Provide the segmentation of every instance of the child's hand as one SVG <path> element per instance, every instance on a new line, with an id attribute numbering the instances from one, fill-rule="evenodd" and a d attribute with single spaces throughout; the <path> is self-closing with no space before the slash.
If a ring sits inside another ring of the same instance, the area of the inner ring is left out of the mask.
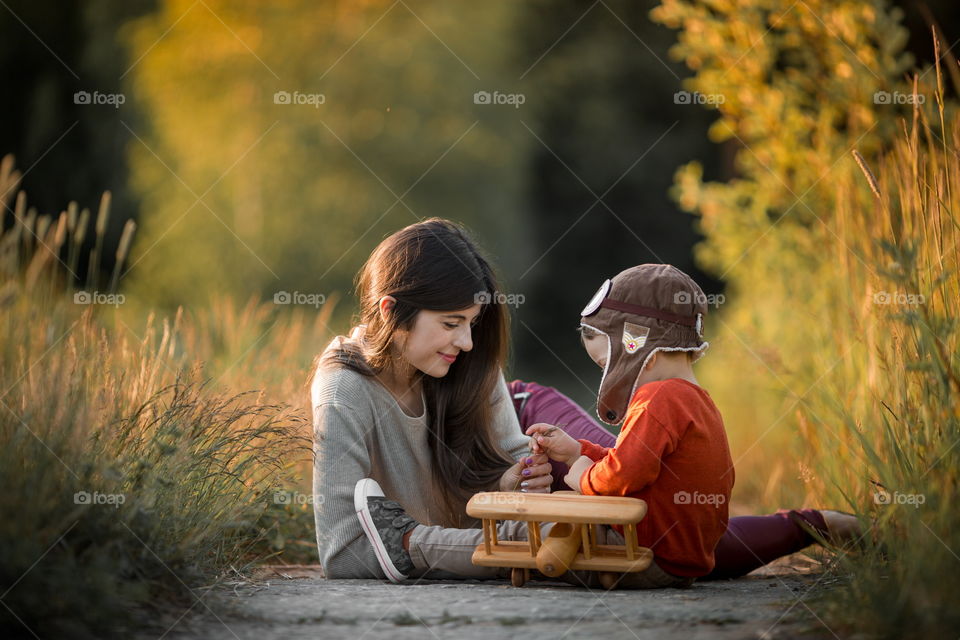
<path id="1" fill-rule="evenodd" d="M 531 448 L 534 453 L 546 453 L 550 459 L 568 464 L 571 464 L 580 457 L 581 449 L 580 443 L 557 426 L 544 423 L 537 423 L 527 428 L 526 434 L 531 436 Z"/>

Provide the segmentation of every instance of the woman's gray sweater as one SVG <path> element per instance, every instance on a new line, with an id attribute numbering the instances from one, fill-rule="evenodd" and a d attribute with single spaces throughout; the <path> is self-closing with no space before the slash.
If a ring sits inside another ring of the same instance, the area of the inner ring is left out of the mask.
<path id="1" fill-rule="evenodd" d="M 320 560 L 327 578 L 385 578 L 362 530 L 354 508 L 354 489 L 358 480 L 369 476 L 380 484 L 388 498 L 399 502 L 412 517 L 422 524 L 452 526 L 442 516 L 440 495 L 433 483 L 427 434 L 428 414 L 413 418 L 406 415 L 389 391 L 376 380 L 346 368 L 321 364 L 315 372 L 311 387 L 315 458 L 313 485 L 316 528 Z M 528 450 L 528 437 L 522 434 L 505 382 L 502 377 L 495 400 L 493 431 L 503 449 L 518 461 Z M 326 349 L 336 348 L 341 338 L 337 338 Z"/>

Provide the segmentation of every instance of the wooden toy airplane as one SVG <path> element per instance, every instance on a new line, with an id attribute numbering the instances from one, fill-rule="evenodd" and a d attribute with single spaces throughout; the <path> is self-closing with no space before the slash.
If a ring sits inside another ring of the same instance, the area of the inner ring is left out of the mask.
<path id="1" fill-rule="evenodd" d="M 636 524 L 646 515 L 647 505 L 643 500 L 628 497 L 586 496 L 569 490 L 548 494 L 539 494 L 512 492 L 483 492 L 475 494 L 469 501 L 466 508 L 468 515 L 482 520 L 484 542 L 473 552 L 472 561 L 477 566 L 511 567 L 511 583 L 516 587 L 522 586 L 530 577 L 530 569 L 537 569 L 546 576 L 559 577 L 569 570 L 586 570 L 600 572 L 601 583 L 608 588 L 614 587 L 621 573 L 638 572 L 648 568 L 653 558 L 652 550 L 638 546 Z M 528 541 L 507 541 L 497 539 L 497 520 L 527 521 Z M 598 527 L 602 525 L 623 525 L 625 545 L 597 545 Z M 545 540 L 541 539 L 540 525 L 544 522 L 556 522 Z"/>

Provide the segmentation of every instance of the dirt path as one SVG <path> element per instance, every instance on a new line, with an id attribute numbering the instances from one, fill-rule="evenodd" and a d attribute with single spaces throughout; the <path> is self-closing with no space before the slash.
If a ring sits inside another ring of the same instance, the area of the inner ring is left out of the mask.
<path id="1" fill-rule="evenodd" d="M 737 580 L 697 583 L 689 590 L 627 591 L 605 592 L 535 581 L 518 590 L 504 583 L 436 581 L 394 586 L 376 581 L 327 581 L 313 568 L 265 570 L 257 582 L 241 582 L 208 594 L 182 618 L 165 620 L 161 632 L 170 627 L 164 638 L 193 639 L 342 638 L 352 640 L 374 640 L 390 638 L 454 638 L 461 640 L 500 638 L 572 638 L 729 639 L 834 638 L 834 634 L 808 610 L 801 600 L 810 596 L 810 587 L 823 584 L 818 564 L 798 554 Z M 159 633 L 142 636 L 157 639 Z"/>

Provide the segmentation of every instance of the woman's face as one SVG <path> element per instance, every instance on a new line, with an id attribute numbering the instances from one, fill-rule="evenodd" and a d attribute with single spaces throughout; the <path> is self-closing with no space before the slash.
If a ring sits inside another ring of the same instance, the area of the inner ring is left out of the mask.
<path id="1" fill-rule="evenodd" d="M 580 332 L 583 345 L 591 359 L 601 368 L 605 368 L 608 349 L 608 341 L 607 336 L 588 327 L 581 325 Z"/>
<path id="2" fill-rule="evenodd" d="M 418 312 L 404 342 L 402 356 L 408 363 L 425 374 L 438 378 L 445 376 L 461 352 L 468 352 L 473 348 L 472 329 L 482 308 L 479 303 L 468 308 L 457 311 L 442 311 L 422 310 Z"/>

